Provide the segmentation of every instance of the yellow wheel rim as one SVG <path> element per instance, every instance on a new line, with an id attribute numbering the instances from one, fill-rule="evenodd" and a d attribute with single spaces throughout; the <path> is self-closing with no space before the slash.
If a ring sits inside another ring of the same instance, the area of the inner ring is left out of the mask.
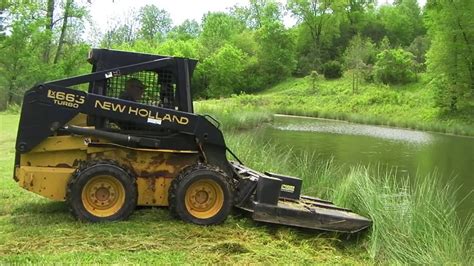
<path id="1" fill-rule="evenodd" d="M 82 191 L 81 198 L 84 206 L 87 211 L 93 215 L 99 217 L 108 217 L 113 215 L 121 209 L 125 201 L 125 189 L 121 182 L 114 177 L 109 175 L 102 175 L 94 177 L 87 182 Z"/>
<path id="2" fill-rule="evenodd" d="M 188 212 L 193 216 L 200 219 L 205 219 L 210 218 L 216 215 L 222 208 L 224 204 L 224 194 L 223 190 L 220 185 L 216 182 L 210 179 L 203 179 L 195 182 L 190 185 L 187 190 L 185 196 L 185 205 Z"/>

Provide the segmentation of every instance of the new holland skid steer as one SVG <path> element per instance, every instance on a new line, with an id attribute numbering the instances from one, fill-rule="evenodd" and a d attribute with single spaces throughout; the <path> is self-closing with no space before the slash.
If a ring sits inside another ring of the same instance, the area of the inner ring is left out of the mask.
<path id="1" fill-rule="evenodd" d="M 357 232 L 370 226 L 371 221 L 344 208 L 338 207 L 326 200 L 300 195 L 302 181 L 298 178 L 266 172 L 261 173 L 244 166 L 226 146 L 218 121 L 209 116 L 194 114 L 191 94 L 190 79 L 197 62 L 191 59 L 100 49 L 92 49 L 88 60 L 92 65 L 93 73 L 37 85 L 25 93 L 17 137 L 14 178 L 22 188 L 54 200 L 66 201 L 76 219 L 96 222 L 122 220 L 130 216 L 137 206 L 167 206 L 173 215 L 185 221 L 203 225 L 217 224 L 224 221 L 233 207 L 250 212 L 253 219 L 258 221 L 324 230 L 344 232 Z M 134 98 L 128 86 L 134 86 L 141 96 Z M 232 155 L 238 162 L 229 161 L 226 155 Z M 80 84 L 86 84 L 82 90 L 73 87 Z"/>

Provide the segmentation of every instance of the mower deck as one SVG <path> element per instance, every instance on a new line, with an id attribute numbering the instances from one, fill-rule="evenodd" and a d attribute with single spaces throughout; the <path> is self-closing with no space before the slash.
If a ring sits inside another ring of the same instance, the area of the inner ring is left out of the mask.
<path id="1" fill-rule="evenodd" d="M 301 179 L 293 177 L 285 176 L 266 172 L 260 173 L 245 166 L 232 162 L 234 168 L 241 178 L 254 183 L 254 187 L 252 188 L 254 195 L 248 200 L 237 205 L 238 208 L 248 211 L 252 213 L 252 218 L 256 221 L 293 226 L 312 229 L 341 232 L 346 233 L 354 233 L 363 230 L 372 224 L 371 220 L 357 214 L 348 209 L 336 206 L 332 202 L 309 196 L 299 195 L 301 187 Z M 273 188 L 267 191 L 257 189 L 260 183 L 262 187 Z M 278 190 L 274 186 L 268 185 L 270 183 L 280 185 Z"/>

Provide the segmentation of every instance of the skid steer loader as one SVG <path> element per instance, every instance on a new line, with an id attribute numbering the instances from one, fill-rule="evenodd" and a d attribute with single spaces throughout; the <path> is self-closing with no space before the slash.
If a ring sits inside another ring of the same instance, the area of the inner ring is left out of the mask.
<path id="1" fill-rule="evenodd" d="M 173 215 L 182 220 L 202 225 L 218 224 L 224 221 L 233 207 L 250 212 L 253 219 L 257 221 L 323 230 L 355 233 L 370 226 L 370 220 L 325 200 L 301 195 L 302 179 L 266 172 L 257 172 L 243 165 L 227 147 L 218 122 L 210 116 L 194 114 L 191 93 L 190 79 L 197 62 L 191 59 L 102 49 L 94 49 L 90 52 L 88 61 L 92 64 L 92 72 L 85 75 L 49 82 L 35 86 L 25 93 L 17 137 L 14 179 L 23 188 L 53 200 L 66 201 L 72 213 L 77 219 L 94 222 L 122 220 L 130 216 L 137 206 L 167 206 Z M 141 85 L 142 94 L 138 102 L 123 96 L 127 85 L 132 82 Z M 227 155 L 234 156 L 237 162 L 227 160 Z M 83 88 L 73 88 L 82 84 Z"/>

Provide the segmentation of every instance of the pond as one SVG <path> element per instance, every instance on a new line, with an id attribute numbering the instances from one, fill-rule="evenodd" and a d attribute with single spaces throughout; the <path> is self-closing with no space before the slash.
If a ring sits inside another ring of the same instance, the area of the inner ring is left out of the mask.
<path id="1" fill-rule="evenodd" d="M 401 177 L 423 175 L 437 172 L 437 176 L 458 189 L 456 196 L 459 202 L 458 213 L 463 219 L 471 213 L 474 200 L 474 152 L 474 138 L 394 128 L 349 123 L 345 122 L 310 118 L 282 116 L 276 116 L 274 122 L 271 126 L 260 128 L 257 135 L 262 140 L 269 141 L 274 144 L 287 146 L 296 151 L 314 152 L 323 160 L 331 159 L 337 164 L 347 168 L 357 165 L 368 165 L 395 172 Z"/>

